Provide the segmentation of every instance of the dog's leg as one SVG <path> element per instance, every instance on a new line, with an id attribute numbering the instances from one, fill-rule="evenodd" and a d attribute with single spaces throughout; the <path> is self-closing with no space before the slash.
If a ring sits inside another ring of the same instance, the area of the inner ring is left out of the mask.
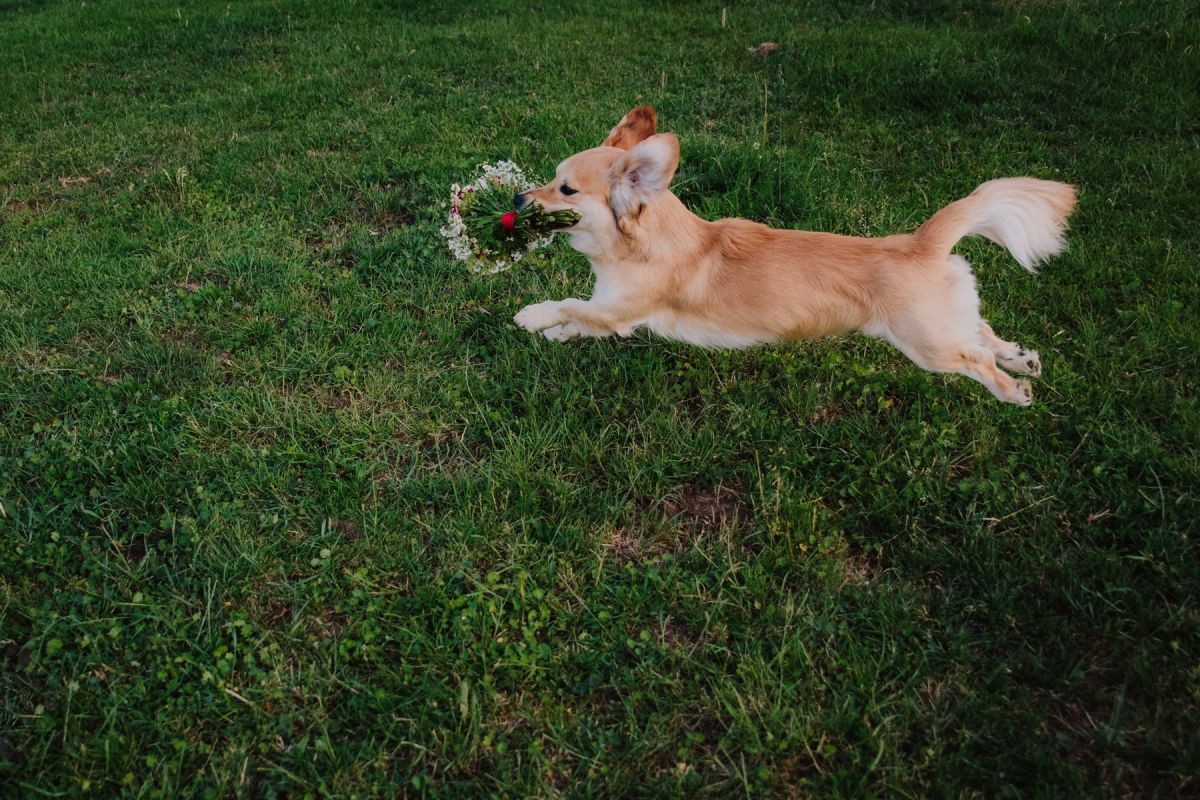
<path id="1" fill-rule="evenodd" d="M 995 357 L 991 351 L 985 348 L 971 347 L 963 347 L 957 352 L 940 356 L 934 360 L 937 365 L 936 371 L 954 372 L 967 376 L 983 384 L 997 399 L 1023 406 L 1029 406 L 1032 402 L 1032 391 L 1029 381 L 1021 379 L 1015 379 L 997 367 Z"/>
<path id="2" fill-rule="evenodd" d="M 1041 373 L 1041 365 L 1039 356 L 1036 351 L 1026 350 L 1017 343 L 1005 341 L 997 337 L 990 325 L 985 321 L 981 320 L 980 332 L 984 346 L 992 351 L 999 366 L 1011 372 L 1038 377 Z"/>
<path id="3" fill-rule="evenodd" d="M 567 341 L 583 334 L 580 328 L 576 323 L 569 322 L 543 329 L 540 333 L 547 339 L 553 341 Z"/>
<path id="4" fill-rule="evenodd" d="M 914 291 L 912 303 L 893 314 L 881 331 L 898 349 L 920 366 L 930 371 L 959 373 L 980 382 L 1000 400 L 1024 406 L 1032 404 L 1032 392 L 1028 381 L 1015 379 L 997 367 L 996 357 L 984 333 L 985 329 L 996 338 L 979 314 L 979 302 L 974 279 L 966 260 L 958 256 L 951 256 L 940 271 L 929 270 L 919 291 Z"/>
<path id="5" fill-rule="evenodd" d="M 974 343 L 966 343 L 958 347 L 947 347 L 941 343 L 904 340 L 894 335 L 889 337 L 898 348 L 919 366 L 930 371 L 962 374 L 984 385 L 997 399 L 1023 406 L 1029 406 L 1032 402 L 1032 391 L 1029 381 L 1012 377 L 998 368 L 994 354 L 987 348 Z"/>
<path id="6" fill-rule="evenodd" d="M 525 307 L 513 318 L 517 324 L 531 332 L 541 331 L 546 338 L 561 341 L 578 336 L 600 337 L 614 334 L 629 336 L 636 324 L 636 318 L 623 310 L 573 298 L 560 301 L 546 301 Z"/>

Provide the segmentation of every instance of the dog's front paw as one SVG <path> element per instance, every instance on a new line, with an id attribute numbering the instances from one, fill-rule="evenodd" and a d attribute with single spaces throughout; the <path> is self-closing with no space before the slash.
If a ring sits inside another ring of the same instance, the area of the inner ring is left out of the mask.
<path id="1" fill-rule="evenodd" d="M 573 322 L 562 323 L 542 330 L 542 334 L 547 340 L 562 342 L 575 338 L 581 335 L 581 331 L 578 325 Z"/>
<path id="2" fill-rule="evenodd" d="M 556 301 L 545 301 L 540 303 L 527 306 L 519 311 L 513 319 L 516 323 L 527 331 L 535 332 L 561 324 L 560 302 Z"/>

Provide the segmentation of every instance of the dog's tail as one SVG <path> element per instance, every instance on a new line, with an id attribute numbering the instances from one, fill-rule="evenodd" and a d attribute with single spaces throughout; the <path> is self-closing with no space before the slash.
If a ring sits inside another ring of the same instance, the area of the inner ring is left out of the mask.
<path id="1" fill-rule="evenodd" d="M 1036 272 L 1037 264 L 1065 250 L 1064 232 L 1067 219 L 1075 206 L 1076 194 L 1074 187 L 1063 183 L 1029 178 L 1006 178 L 985 182 L 968 196 L 943 207 L 914 233 L 918 244 L 929 255 L 948 254 L 959 240 L 969 235 L 981 235 L 1007 248 L 1021 265 L 1031 272 Z"/>

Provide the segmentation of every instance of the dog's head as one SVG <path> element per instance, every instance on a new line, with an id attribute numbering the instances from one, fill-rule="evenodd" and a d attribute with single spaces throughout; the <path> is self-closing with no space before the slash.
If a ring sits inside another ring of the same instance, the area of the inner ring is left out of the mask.
<path id="1" fill-rule="evenodd" d="M 572 234 L 584 234 L 602 242 L 627 234 L 645 207 L 660 193 L 667 189 L 679 163 L 678 141 L 672 133 L 656 134 L 656 113 L 651 106 L 640 106 L 631 110 L 611 131 L 600 146 L 572 155 L 557 166 L 555 178 L 545 185 L 518 195 L 515 199 L 519 207 L 531 202 L 538 202 L 548 211 L 572 210 L 580 214 L 580 220 L 565 231 Z"/>

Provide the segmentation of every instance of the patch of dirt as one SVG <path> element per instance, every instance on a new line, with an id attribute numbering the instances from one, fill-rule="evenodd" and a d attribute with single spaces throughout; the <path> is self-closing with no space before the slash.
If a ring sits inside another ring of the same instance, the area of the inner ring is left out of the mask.
<path id="1" fill-rule="evenodd" d="M 661 501 L 661 507 L 669 517 L 679 517 L 690 527 L 702 533 L 712 528 L 735 523 L 746 516 L 743 504 L 738 493 L 732 489 L 718 486 L 713 490 L 693 484 L 683 486 L 676 498 L 666 498 Z"/>
<path id="2" fill-rule="evenodd" d="M 184 324 L 173 324 L 163 330 L 162 339 L 180 348 L 193 349 L 198 349 L 203 346 L 203 341 L 193 326 Z"/>
<path id="3" fill-rule="evenodd" d="M 616 558 L 626 561 L 638 561 L 641 554 L 641 543 L 639 539 L 625 528 L 616 528 L 607 536 L 606 547 Z"/>
<path id="4" fill-rule="evenodd" d="M 1042 733 L 1052 736 L 1058 748 L 1064 751 L 1071 760 L 1082 766 L 1093 764 L 1096 756 L 1092 741 L 1098 727 L 1097 721 L 1081 703 L 1054 698 L 1049 699 L 1045 707 L 1047 716 L 1039 726 Z"/>
<path id="5" fill-rule="evenodd" d="M 362 534 L 361 528 L 353 522 L 347 520 L 335 519 L 330 519 L 329 524 L 330 529 L 342 536 L 345 541 L 352 542 L 356 541 L 361 538 Z"/>
<path id="6" fill-rule="evenodd" d="M 412 211 L 406 208 L 383 210 L 376 212 L 371 219 L 371 228 L 380 228 L 384 230 L 390 230 L 396 228 L 405 227 L 412 224 L 416 219 Z"/>
<path id="7" fill-rule="evenodd" d="M 30 653 L 28 649 L 23 647 L 16 642 L 10 640 L 4 649 L 2 663 L 7 671 L 15 672 L 24 669 L 31 659 Z"/>
<path id="8" fill-rule="evenodd" d="M 948 465 L 945 476 L 945 480 L 949 482 L 960 480 L 969 476 L 974 468 L 975 460 L 972 452 L 966 452 L 953 462 Z"/>
<path id="9" fill-rule="evenodd" d="M 320 407 L 331 411 L 348 410 L 358 413 L 365 411 L 368 405 L 363 393 L 352 387 L 313 386 L 310 390 L 310 396 L 314 398 Z"/>
<path id="10" fill-rule="evenodd" d="M 145 559 L 147 555 L 147 548 L 143 539 L 137 539 L 128 543 L 116 543 L 121 554 L 130 565 L 140 565 Z"/>
<path id="11" fill-rule="evenodd" d="M 349 623 L 349 616 L 344 613 L 331 610 L 326 610 L 313 619 L 313 629 L 318 638 L 325 639 L 341 639 L 344 632 Z"/>
<path id="12" fill-rule="evenodd" d="M 817 409 L 812 415 L 810 421 L 812 425 L 822 424 L 836 419 L 842 415 L 843 411 L 840 405 L 832 404 Z"/>
<path id="13" fill-rule="evenodd" d="M 330 224 L 319 230 L 309 232 L 304 239 L 305 246 L 316 253 L 321 254 L 327 251 L 338 251 L 346 241 L 347 231 L 343 225 L 337 224 Z"/>
<path id="14" fill-rule="evenodd" d="M 671 649 L 691 651 L 694 647 L 699 637 L 689 626 L 677 622 L 667 621 L 659 628 L 659 639 L 662 644 Z"/>
<path id="15" fill-rule="evenodd" d="M 290 604 L 282 601 L 274 600 L 268 604 L 264 618 L 268 624 L 274 627 L 282 624 L 292 617 L 293 613 L 293 609 Z"/>
<path id="16" fill-rule="evenodd" d="M 1108 732 L 1107 726 L 1113 718 L 1116 699 L 1122 691 L 1123 671 L 1105 660 L 1102 654 L 1092 653 L 1091 664 L 1084 671 L 1085 685 L 1060 693 L 1038 688 L 1033 689 L 1033 696 L 1045 715 L 1038 728 L 1042 735 L 1052 738 L 1054 745 L 1062 755 L 1092 775 L 1094 780 L 1111 788 L 1114 797 L 1143 797 L 1153 795 L 1169 771 L 1151 767 L 1147 762 L 1137 766 L 1130 762 L 1130 754 L 1144 752 L 1146 736 L 1144 728 L 1125 729 L 1120 735 L 1119 744 L 1115 750 L 1103 741 Z"/>
<path id="17" fill-rule="evenodd" d="M 502 690 L 498 690 L 492 696 L 493 708 L 490 721 L 491 725 L 509 734 L 520 729 L 528 727 L 529 703 L 525 695 Z M 539 704 L 533 700 L 533 712 L 537 710 Z"/>
<path id="18" fill-rule="evenodd" d="M 650 561 L 669 553 L 679 553 L 684 549 L 689 539 L 681 529 L 669 529 L 664 532 L 660 526 L 643 534 L 629 528 L 621 527 L 616 528 L 607 535 L 604 542 L 605 548 L 619 561 L 639 564 Z"/>
<path id="19" fill-rule="evenodd" d="M 867 585 L 875 582 L 879 574 L 879 567 L 868 554 L 859 553 L 847 556 L 842 563 L 843 579 L 840 589 L 849 586 L 857 587 Z"/>
<path id="20" fill-rule="evenodd" d="M 748 519 L 748 513 L 738 491 L 727 487 L 711 489 L 694 484 L 687 484 L 679 489 L 675 496 L 643 504 L 642 510 L 647 518 L 645 531 L 629 526 L 614 527 L 604 538 L 604 548 L 619 560 L 637 563 L 645 562 L 668 553 L 680 553 L 698 535 L 704 535 L 717 529 L 739 525 Z"/>
<path id="21" fill-rule="evenodd" d="M 277 628 L 287 625 L 293 616 L 294 610 L 290 603 L 276 598 L 264 598 L 252 597 L 249 604 L 249 608 L 252 617 L 258 620 L 263 627 L 270 628 Z"/>
<path id="22" fill-rule="evenodd" d="M 3 209 L 6 213 L 15 214 L 35 214 L 43 212 L 46 208 L 48 203 L 38 200 L 29 201 L 13 200 L 4 204 Z"/>

